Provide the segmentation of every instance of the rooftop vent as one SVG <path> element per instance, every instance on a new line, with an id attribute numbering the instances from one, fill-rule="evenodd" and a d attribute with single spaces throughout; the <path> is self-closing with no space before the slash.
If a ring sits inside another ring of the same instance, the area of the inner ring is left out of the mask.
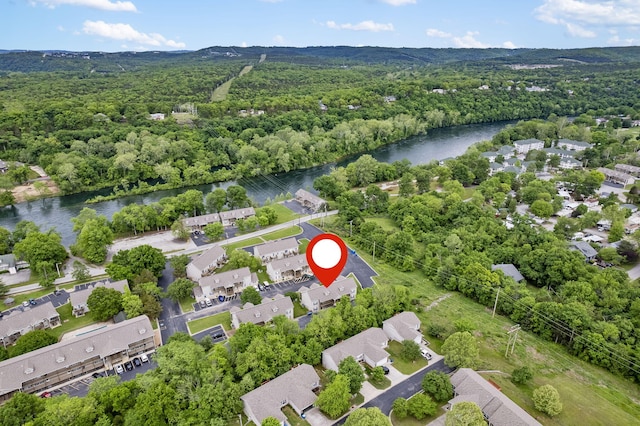
<path id="1" fill-rule="evenodd" d="M 85 350 L 85 352 L 90 353 L 94 351 L 94 346 L 92 345 L 90 346 L 88 346 Z"/>
<path id="2" fill-rule="evenodd" d="M 277 312 L 278 311 L 278 307 L 273 307 L 272 310 L 273 312 Z"/>
<path id="3" fill-rule="evenodd" d="M 56 358 L 56 362 L 59 363 L 61 363 L 65 361 L 65 357 L 64 355 L 60 355 Z"/>
<path id="4" fill-rule="evenodd" d="M 256 318 L 260 317 L 261 313 L 260 315 L 260 312 L 256 312 L 255 315 L 255 317 L 258 317 Z"/>
<path id="5" fill-rule="evenodd" d="M 30 374 L 34 372 L 35 371 L 33 367 L 27 367 L 26 369 L 25 367 L 24 373 L 26 374 Z"/>
<path id="6" fill-rule="evenodd" d="M 145 328 L 141 328 L 140 330 L 139 328 L 139 334 L 141 334 L 141 335 L 146 333 L 146 329 Z"/>

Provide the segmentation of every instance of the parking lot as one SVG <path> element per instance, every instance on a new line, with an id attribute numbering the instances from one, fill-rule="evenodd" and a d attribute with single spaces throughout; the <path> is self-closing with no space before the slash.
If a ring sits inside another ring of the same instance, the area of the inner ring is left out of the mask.
<path id="1" fill-rule="evenodd" d="M 305 207 L 299 202 L 297 200 L 293 199 L 294 200 L 288 200 L 283 202 L 284 205 L 289 209 L 296 213 L 303 215 L 310 215 L 316 213 L 315 210 L 311 209 L 312 208 Z"/>
<path id="2" fill-rule="evenodd" d="M 194 244 L 199 247 L 211 243 L 207 237 L 206 237 L 202 231 L 197 231 L 189 235 Z M 235 237 L 238 231 L 235 226 L 229 226 L 225 228 L 224 239 L 226 239 Z"/>
<path id="3" fill-rule="evenodd" d="M 228 338 L 222 326 L 221 325 L 217 325 L 191 336 L 197 341 L 201 341 L 204 337 L 209 336 L 212 338 L 213 343 L 219 343 L 224 341 Z"/>
<path id="4" fill-rule="evenodd" d="M 53 292 L 39 298 L 34 299 L 36 303 L 35 307 L 36 306 L 50 301 L 56 308 L 67 303 L 69 299 L 69 294 L 64 290 L 59 290 L 56 295 Z M 3 316 L 15 311 L 23 312 L 29 309 L 35 305 L 30 305 L 29 307 L 25 307 L 21 304 L 1 312 Z"/>

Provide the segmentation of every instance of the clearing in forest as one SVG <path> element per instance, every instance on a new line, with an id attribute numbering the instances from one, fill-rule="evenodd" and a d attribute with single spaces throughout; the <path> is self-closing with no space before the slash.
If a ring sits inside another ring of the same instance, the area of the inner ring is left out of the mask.
<path id="1" fill-rule="evenodd" d="M 229 91 L 231 85 L 233 81 L 236 77 L 233 77 L 216 88 L 213 92 L 211 98 L 211 102 L 215 102 L 224 101 Z M 252 65 L 248 65 L 243 68 L 239 74 L 239 76 L 246 74 L 252 70 L 253 66 Z"/>

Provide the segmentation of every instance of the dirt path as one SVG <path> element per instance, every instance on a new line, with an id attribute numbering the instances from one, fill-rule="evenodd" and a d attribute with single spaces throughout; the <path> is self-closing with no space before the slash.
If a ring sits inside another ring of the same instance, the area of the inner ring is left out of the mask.
<path id="1" fill-rule="evenodd" d="M 227 81 L 216 88 L 214 90 L 211 96 L 211 102 L 215 102 L 224 101 L 229 91 L 231 85 L 233 80 L 238 77 L 233 77 Z M 246 65 L 241 71 L 238 76 L 239 77 L 251 71 L 253 67 L 252 65 Z"/>
<path id="2" fill-rule="evenodd" d="M 26 185 L 20 185 L 13 188 L 12 191 L 16 203 L 20 203 L 26 201 L 37 199 L 42 197 L 42 194 L 34 187 L 33 183 L 30 183 Z M 40 180 L 40 182 L 44 182 L 46 186 L 50 192 L 47 196 L 53 196 L 58 195 L 60 191 L 55 182 L 51 180 Z"/>
<path id="3" fill-rule="evenodd" d="M 434 308 L 441 302 L 452 296 L 452 294 L 448 293 L 440 297 L 425 308 L 425 311 L 428 311 Z"/>

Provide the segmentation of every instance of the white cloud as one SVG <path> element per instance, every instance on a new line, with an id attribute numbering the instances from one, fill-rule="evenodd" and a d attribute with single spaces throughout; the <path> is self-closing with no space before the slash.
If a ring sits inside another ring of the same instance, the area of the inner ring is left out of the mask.
<path id="1" fill-rule="evenodd" d="M 447 33 L 446 32 L 436 29 L 430 28 L 426 30 L 426 32 L 427 36 L 431 37 L 444 38 L 451 38 L 453 34 Z"/>
<path id="2" fill-rule="evenodd" d="M 130 1 L 93 0 L 32 0 L 51 8 L 62 5 L 83 6 L 108 11 L 115 11 L 136 12 L 137 10 L 136 6 Z"/>
<path id="3" fill-rule="evenodd" d="M 516 49 L 517 47 L 513 42 L 509 41 L 505 41 L 504 43 L 503 41 L 502 47 L 508 49 Z"/>
<path id="4" fill-rule="evenodd" d="M 489 45 L 481 42 L 474 38 L 480 33 L 476 32 L 468 31 L 464 36 L 460 37 L 453 37 L 452 40 L 455 46 L 459 48 L 486 48 L 490 47 Z"/>
<path id="5" fill-rule="evenodd" d="M 85 34 L 92 35 L 118 40 L 129 41 L 137 43 L 144 46 L 164 46 L 176 48 L 182 48 L 187 47 L 185 43 L 167 39 L 158 33 L 143 33 L 136 30 L 128 24 L 116 23 L 107 23 L 103 21 L 92 21 L 86 20 L 83 25 L 83 31 Z"/>
<path id="6" fill-rule="evenodd" d="M 394 31 L 393 24 L 389 23 L 387 24 L 379 23 L 369 20 L 363 21 L 357 24 L 346 23 L 344 24 L 338 24 L 334 21 L 327 21 L 326 23 L 327 27 L 340 30 L 345 29 L 345 30 L 362 31 L 380 32 L 381 31 Z"/>
<path id="7" fill-rule="evenodd" d="M 273 37 L 273 41 L 277 44 L 280 45 L 284 44 L 285 40 L 283 36 L 281 35 L 277 35 Z"/>
<path id="8" fill-rule="evenodd" d="M 416 0 L 380 0 L 384 3 L 394 6 L 401 6 L 409 4 L 416 4 Z"/>
<path id="9" fill-rule="evenodd" d="M 575 23 L 600 26 L 619 25 L 623 26 L 640 24 L 640 1 L 636 0 L 609 0 L 605 1 L 583 0 L 544 0 L 544 4 L 534 10 L 537 19 L 550 24 L 560 24 L 564 25 L 571 24 L 576 25 Z M 578 31 L 579 34 L 590 33 L 589 29 L 582 31 Z M 567 27 L 570 33 L 572 30 Z M 585 36 L 579 35 L 580 38 Z M 593 37 L 589 35 L 586 37 Z"/>
<path id="10" fill-rule="evenodd" d="M 596 37 L 596 33 L 592 31 L 586 29 L 579 25 L 567 22 L 565 25 L 568 33 L 572 36 L 584 38 L 591 38 Z"/>
<path id="11" fill-rule="evenodd" d="M 61 32 L 65 32 L 66 31 L 64 27 L 62 25 L 58 25 L 56 28 L 57 30 Z"/>

